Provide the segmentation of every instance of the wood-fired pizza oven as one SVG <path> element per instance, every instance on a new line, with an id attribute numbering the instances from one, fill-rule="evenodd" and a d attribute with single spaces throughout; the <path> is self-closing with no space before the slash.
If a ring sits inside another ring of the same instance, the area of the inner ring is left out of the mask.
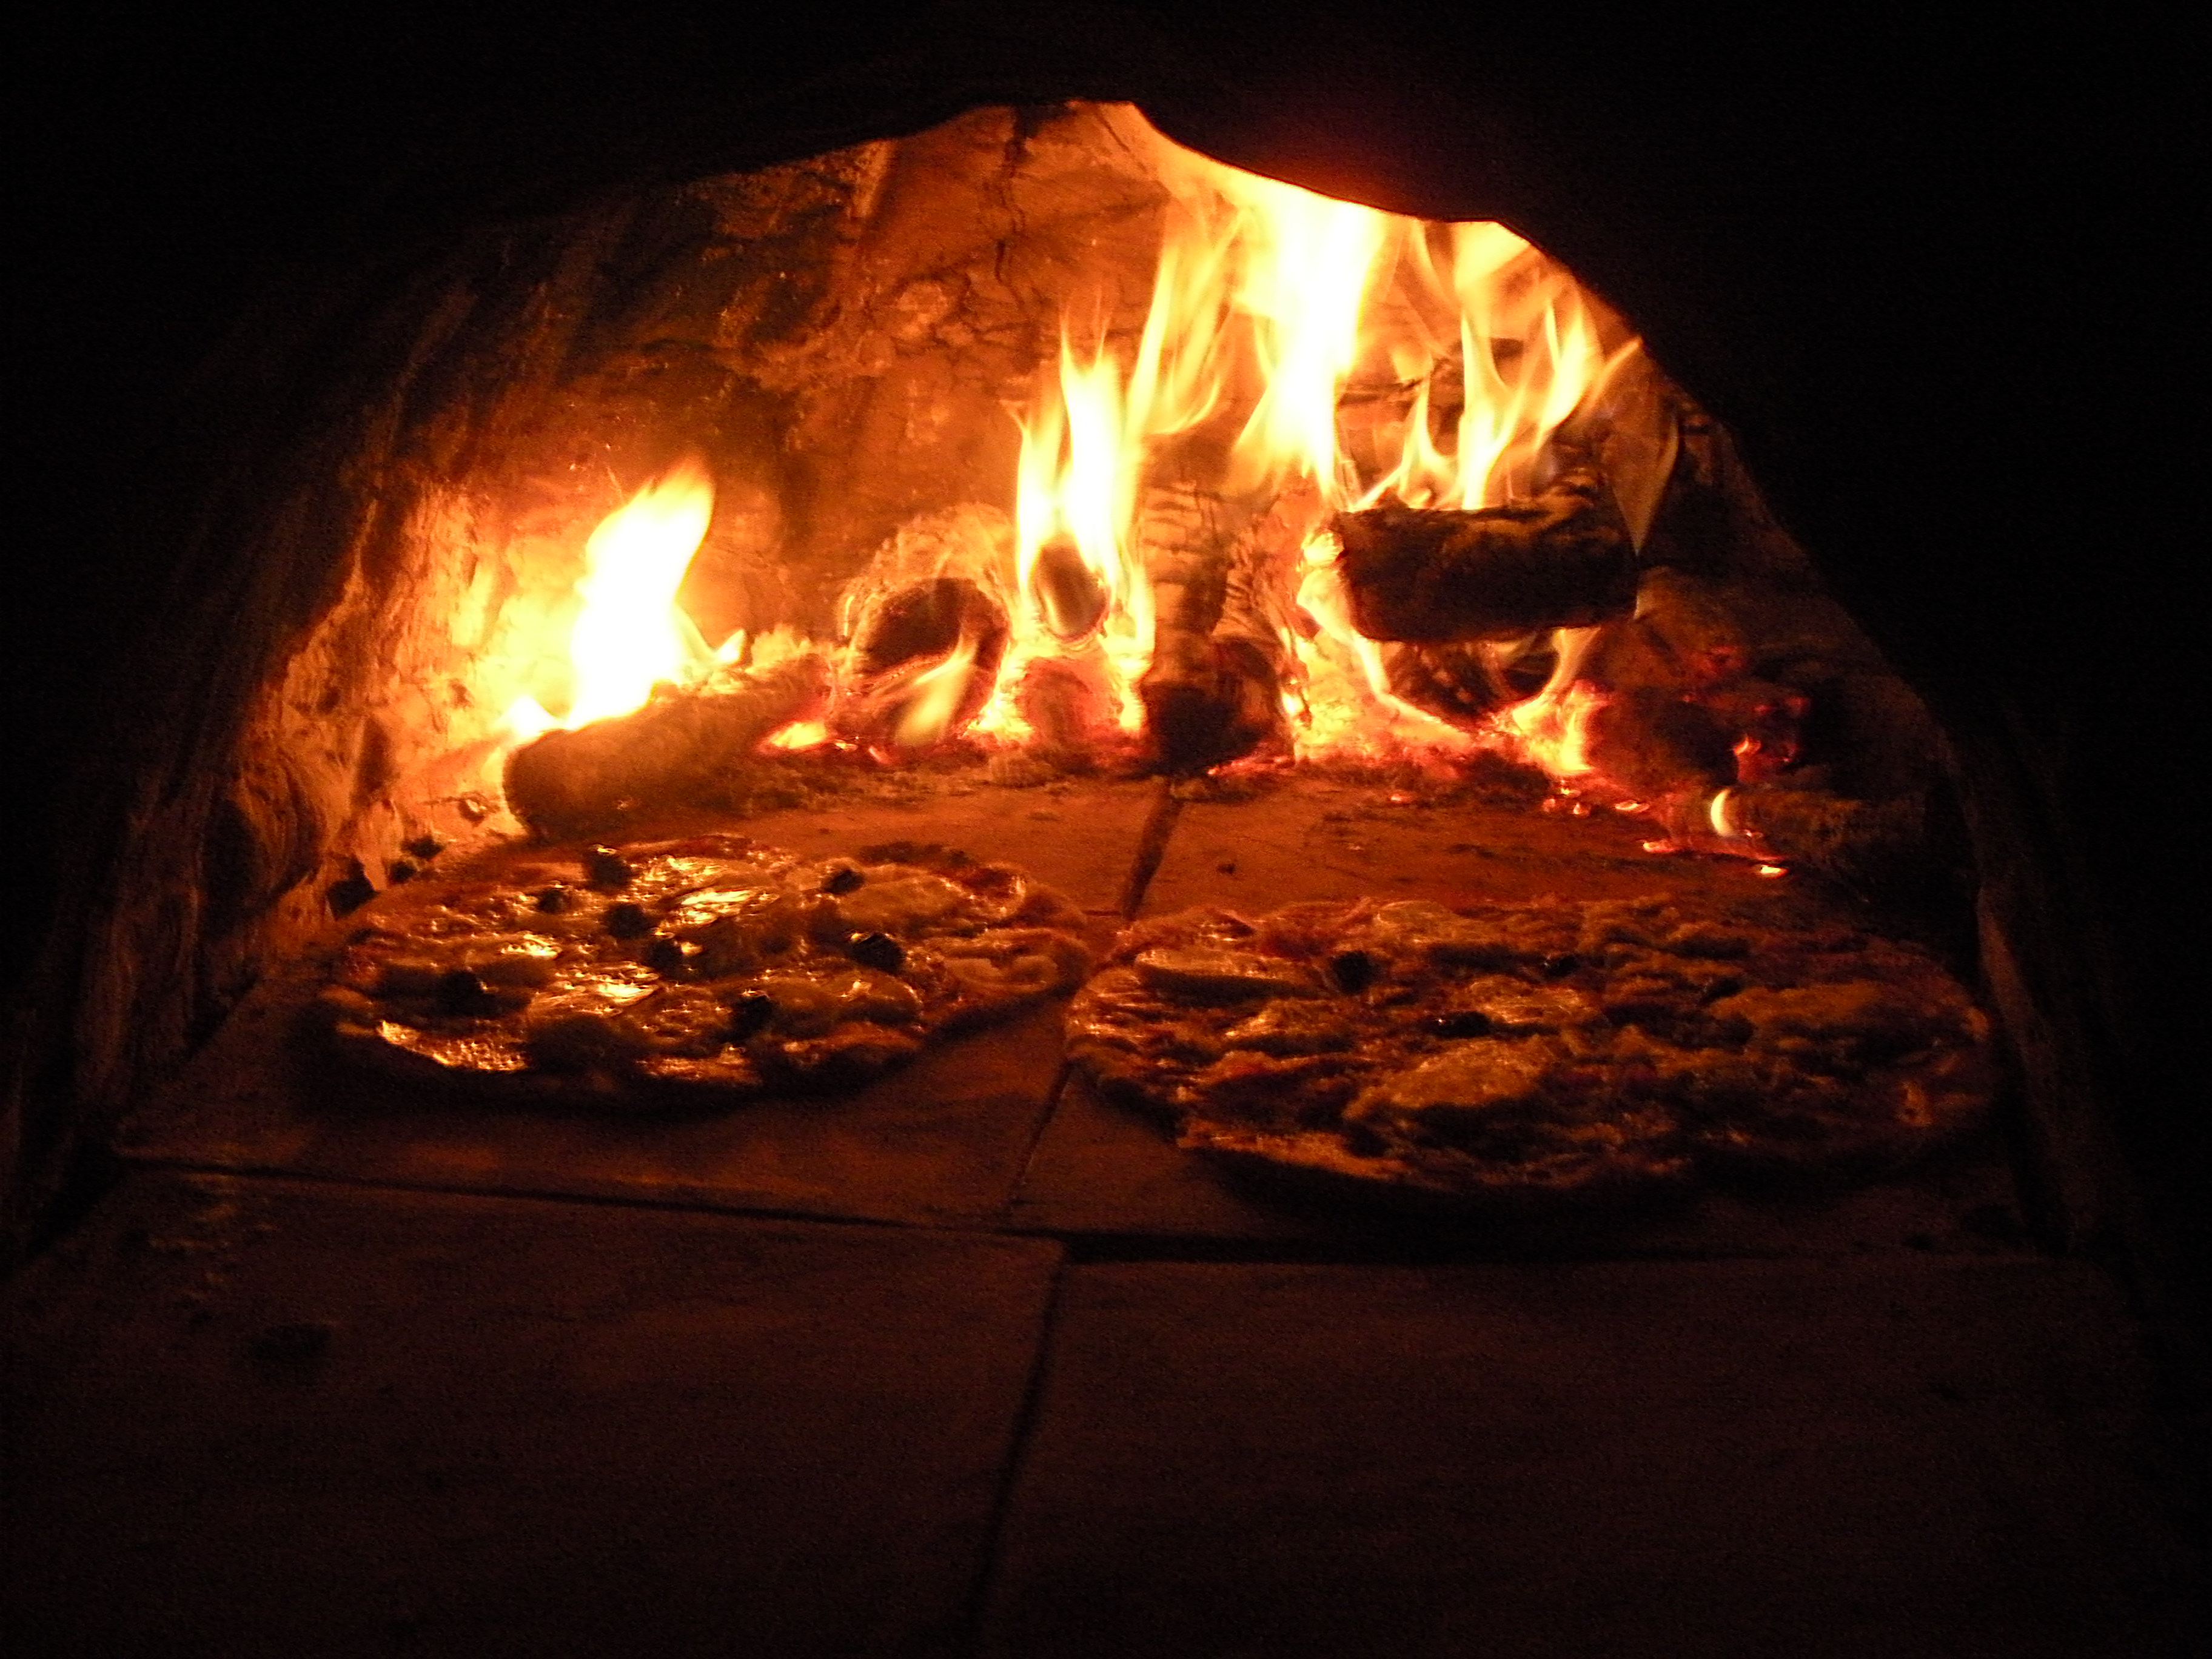
<path id="1" fill-rule="evenodd" d="M 256 314 L 228 371 L 287 388 L 204 484 L 179 602 L 153 659 L 162 688 L 66 915 L 25 1115 L 23 1192 L 34 1216 L 78 1158 L 240 1002 L 369 897 L 505 837 L 612 838 L 708 820 L 796 842 L 963 839 L 1072 886 L 1103 925 L 1140 897 L 1264 904 L 1352 890 L 1606 896 L 1665 882 L 1726 895 L 1762 882 L 1806 883 L 1948 951 L 2009 1025 L 2038 1212 L 2063 1237 L 2110 1230 L 2084 1030 L 2045 955 L 2059 921 L 2040 853 L 2019 836 L 2026 784 L 1929 638 L 1932 580 L 1887 605 L 1788 420 L 1731 357 L 1774 345 L 1758 315 L 1680 321 L 1678 271 L 1658 270 L 1647 319 L 1620 247 L 1493 129 L 1498 178 L 1437 191 L 1416 161 L 1391 180 L 1280 129 L 1216 145 L 1296 179 L 1418 211 L 1346 206 L 1184 149 L 1126 102 L 1012 102 L 1005 90 L 941 121 L 878 106 L 819 144 L 777 132 L 720 167 L 672 145 L 653 174 L 526 210 L 482 211 L 369 271 L 302 279 Z M 594 690 L 592 605 L 661 630 Z M 1089 81 L 1031 70 L 1040 93 L 1116 89 Z M 1455 558 L 1452 580 L 1421 589 L 1416 568 Z M 1899 418 L 1896 453 L 1923 441 L 1917 413 Z"/>

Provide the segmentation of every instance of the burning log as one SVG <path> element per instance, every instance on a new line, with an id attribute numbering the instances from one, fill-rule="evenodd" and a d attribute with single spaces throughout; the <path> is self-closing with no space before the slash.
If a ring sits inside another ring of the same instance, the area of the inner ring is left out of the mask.
<path id="1" fill-rule="evenodd" d="M 1015 708 L 1034 732 L 1036 746 L 1049 754 L 1073 757 L 1085 754 L 1100 734 L 1113 729 L 1115 712 L 1099 665 L 1065 658 L 1039 657 L 1029 663 L 1015 691 Z"/>
<path id="2" fill-rule="evenodd" d="M 976 641 L 975 659 L 994 672 L 1005 649 L 1010 629 L 1003 609 L 975 582 L 961 577 L 940 576 L 912 584 L 886 596 L 866 613 L 854 642 L 854 665 L 861 678 L 874 678 L 922 659 L 938 660 L 951 654 L 965 639 Z"/>
<path id="3" fill-rule="evenodd" d="M 1469 512 L 1409 508 L 1394 504 L 1339 515 L 1333 520 L 1354 625 L 1370 639 L 1431 644 L 1594 623 L 1631 612 L 1636 600 L 1637 578 L 1633 547 L 1600 478 L 1587 468 L 1564 472 L 1531 501 Z"/>
<path id="4" fill-rule="evenodd" d="M 1188 486 L 1155 487 L 1147 492 L 1139 528 L 1156 610 L 1153 658 L 1137 686 L 1162 767 L 1170 774 L 1192 774 L 1248 754 L 1282 730 L 1281 672 L 1270 636 L 1257 626 L 1256 549 L 1239 546 L 1222 522 L 1224 508 L 1218 497 Z"/>
<path id="5" fill-rule="evenodd" d="M 1041 619 L 1048 630 L 1064 644 L 1072 645 L 1095 632 L 1106 617 L 1111 596 L 1071 538 L 1060 537 L 1047 542 L 1039 550 L 1030 578 Z"/>
<path id="6" fill-rule="evenodd" d="M 884 597 L 863 617 L 848 658 L 848 679 L 830 719 L 838 732 L 876 748 L 919 748 L 955 732 L 974 719 L 989 700 L 1012 633 L 1005 610 L 975 582 L 961 577 L 938 576 L 907 586 Z"/>
<path id="7" fill-rule="evenodd" d="M 1414 706 L 1470 730 L 1486 714 L 1540 692 L 1548 679 L 1559 655 L 1548 629 L 1510 640 L 1480 640 L 1423 645 L 1393 642 L 1382 647 L 1382 659 L 1390 691 Z"/>
<path id="8" fill-rule="evenodd" d="M 1928 796 L 1919 792 L 1869 802 L 1811 788 L 1758 785 L 1710 790 L 1692 787 L 1655 803 L 1649 819 L 1664 832 L 1654 848 L 1718 854 L 1805 869 L 1864 891 L 1898 890 L 1927 872 L 1930 854 Z"/>
<path id="9" fill-rule="evenodd" d="M 809 653 L 733 684 L 723 678 L 656 696 L 632 713 L 601 720 L 576 729 L 551 732 L 515 751 L 506 764 L 505 791 L 509 805 L 532 832 L 554 840 L 604 830 L 641 812 L 687 805 L 715 805 L 727 798 L 732 776 L 750 769 L 762 740 L 787 725 L 817 715 L 827 696 L 828 667 L 821 656 Z"/>

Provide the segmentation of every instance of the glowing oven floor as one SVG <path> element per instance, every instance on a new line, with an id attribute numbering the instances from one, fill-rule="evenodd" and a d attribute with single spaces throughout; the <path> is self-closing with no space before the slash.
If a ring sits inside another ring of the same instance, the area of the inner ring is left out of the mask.
<path id="1" fill-rule="evenodd" d="M 469 1108 L 329 1079 L 283 1038 L 309 986 L 295 977 L 274 981 L 252 997 L 166 1097 L 126 1130 L 122 1151 L 135 1162 L 514 1194 L 618 1198 L 760 1213 L 1045 1233 L 1328 1249 L 1377 1243 L 1397 1231 L 1387 1217 L 1323 1212 L 1250 1194 L 1073 1080 L 1054 1097 L 1060 1054 L 1056 1007 L 958 1042 L 850 1097 L 758 1104 L 720 1116 L 642 1121 Z M 1611 817 L 1565 823 L 1521 807 L 1428 805 L 1312 778 L 1241 799 L 1197 799 L 1186 805 L 1146 898 L 1146 915 L 1212 902 L 1263 909 L 1306 898 L 1624 896 L 1662 890 L 1718 898 L 1762 892 L 1767 884 L 1741 862 L 1646 855 L 1634 823 Z M 1839 1193 L 1755 1199 L 1717 1194 L 1682 1212 L 1499 1242 L 1582 1255 L 1822 1255 L 1867 1248 L 1987 1251 L 2017 1244 L 2021 1236 L 2006 1158 L 1991 1134 L 1900 1179 Z M 894 838 L 933 841 L 1018 862 L 1078 899 L 1107 935 L 1154 793 L 1146 783 L 1077 783 L 1024 792 L 986 787 L 909 802 L 845 803 L 832 815 L 795 810 L 746 820 L 744 830 L 775 844 L 842 850 Z M 1478 1231 L 1453 1243 L 1481 1248 Z"/>

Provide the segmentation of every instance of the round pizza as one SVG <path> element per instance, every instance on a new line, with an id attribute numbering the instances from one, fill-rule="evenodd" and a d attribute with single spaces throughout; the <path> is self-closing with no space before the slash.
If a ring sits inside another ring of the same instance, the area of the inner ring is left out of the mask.
<path id="1" fill-rule="evenodd" d="M 935 1038 L 1001 1017 L 1078 985 L 1091 965 L 1083 915 L 1066 899 L 1008 864 L 976 862 L 953 850 L 902 843 L 866 849 L 858 858 L 811 859 L 731 835 L 498 859 L 476 873 L 412 882 L 378 899 L 339 956 L 318 1004 L 341 1054 L 382 1071 L 532 1097 L 641 1109 L 690 1099 L 707 1105 L 768 1092 L 853 1087 L 909 1059 Z"/>
<path id="2" fill-rule="evenodd" d="M 1977 1120 L 1992 1093 L 1987 1021 L 1962 987 L 1923 951 L 1836 926 L 1782 924 L 1692 908 L 1664 896 L 1639 900 L 1444 905 L 1426 902 L 1305 903 L 1257 917 L 1200 908 L 1127 930 L 1069 1009 L 1070 1057 L 1110 1097 L 1167 1118 L 1186 1147 L 1247 1164 L 1507 1206 L 1653 1192 L 1726 1170 L 1866 1170 L 1894 1164 Z"/>

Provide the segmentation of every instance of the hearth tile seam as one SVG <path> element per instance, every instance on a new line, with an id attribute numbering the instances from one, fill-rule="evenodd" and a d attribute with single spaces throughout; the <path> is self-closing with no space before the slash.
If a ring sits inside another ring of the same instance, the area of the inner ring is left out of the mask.
<path id="1" fill-rule="evenodd" d="M 890 1231 L 920 1231 L 1005 1238 L 1043 1237 L 1013 1231 L 981 1215 L 964 1219 L 936 1220 L 828 1213 L 796 1209 L 711 1203 L 692 1197 L 662 1197 L 646 1193 L 583 1193 L 571 1190 L 509 1186 L 499 1187 L 393 1177 L 373 1180 L 343 1174 L 253 1164 L 220 1164 L 181 1158 L 124 1155 L 121 1160 L 131 1170 L 262 1181 L 291 1181 L 368 1192 L 386 1191 L 683 1212 L 730 1218 Z"/>
<path id="2" fill-rule="evenodd" d="M 1183 802 L 1174 792 L 1176 780 L 1164 775 L 1132 854 L 1115 916 L 1122 927 L 1134 921 L 1179 826 Z M 1073 1076 L 1073 1062 L 1063 1054 L 1046 1095 L 1043 1109 L 1039 1113 L 995 1224 L 999 1231 L 1020 1235 L 1013 1219 L 1036 1158 Z"/>
<path id="3" fill-rule="evenodd" d="M 1382 1241 L 1305 1241 L 1194 1235 L 1174 1236 L 1036 1228 L 1021 1230 L 1010 1235 L 1050 1239 L 1065 1248 L 1072 1266 L 1091 1266 L 1146 1261 L 1297 1266 L 1562 1266 L 1647 1263 L 1697 1264 L 1746 1261 L 1858 1262 L 1872 1260 L 1905 1261 L 1952 1260 L 2032 1261 L 2079 1259 L 2033 1247 L 1964 1250 L 1919 1248 L 1905 1244 L 1800 1252 L 1783 1248 L 1668 1246 L 1577 1249 L 1503 1243 L 1493 1246 Z"/>
<path id="4" fill-rule="evenodd" d="M 1048 1243 L 1059 1247 L 1064 1265 L 1084 1267 L 1137 1262 L 1338 1267 L 1597 1265 L 1640 1262 L 1689 1264 L 1738 1261 L 1860 1261 L 1874 1257 L 1905 1261 L 1955 1257 L 1983 1261 L 2080 1259 L 2040 1249 L 1931 1252 L 1907 1247 L 1800 1254 L 1780 1249 L 1621 1249 L 1583 1251 L 1524 1248 L 1240 1239 L 1217 1236 L 1121 1234 L 1026 1227 L 985 1219 L 940 1221 L 828 1214 L 802 1210 L 733 1206 L 641 1194 L 578 1193 L 392 1179 L 374 1181 L 327 1172 L 204 1164 L 183 1159 L 125 1159 L 131 1169 L 254 1182 L 286 1182 L 364 1192 L 401 1192 L 543 1204 L 631 1209 L 887 1231 L 916 1231 Z"/>
<path id="5" fill-rule="evenodd" d="M 946 1652 L 970 1657 L 979 1650 L 986 1618 L 1000 1580 L 1004 1540 L 1016 1493 L 1019 1489 L 1037 1427 L 1042 1420 L 1057 1327 L 1062 1314 L 1067 1273 L 1073 1264 L 1072 1253 L 1063 1248 L 1054 1267 L 1037 1330 L 1030 1373 L 1010 1428 L 999 1483 L 993 1495 L 966 1602 L 954 1623 Z"/>

